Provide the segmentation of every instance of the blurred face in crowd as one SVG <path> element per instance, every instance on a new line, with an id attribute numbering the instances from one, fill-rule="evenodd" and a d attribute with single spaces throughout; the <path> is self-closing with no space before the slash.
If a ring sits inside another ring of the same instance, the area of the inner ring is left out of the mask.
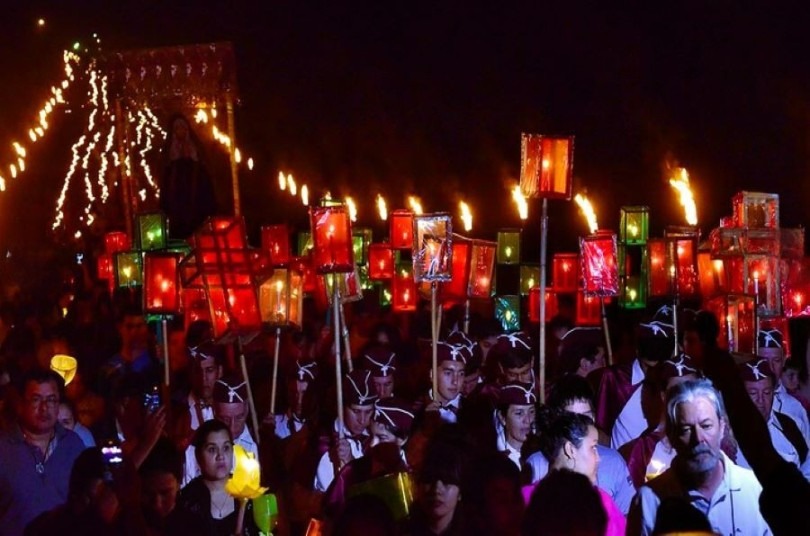
<path id="1" fill-rule="evenodd" d="M 361 435 L 368 431 L 372 418 L 374 406 L 370 404 L 366 405 L 350 404 L 344 408 L 344 423 L 346 427 L 352 435 L 357 436 Z"/>
<path id="2" fill-rule="evenodd" d="M 57 419 L 64 429 L 73 430 L 76 423 L 75 417 L 70 407 L 63 403 L 59 404 Z"/>
<path id="3" fill-rule="evenodd" d="M 148 342 L 148 328 L 145 320 L 142 315 L 125 315 L 119 327 L 119 331 L 122 341 L 122 348 L 128 349 L 132 351 L 136 351 L 146 349 Z"/>
<path id="4" fill-rule="evenodd" d="M 683 463 L 686 470 L 693 474 L 705 473 L 714 469 L 719 462 L 721 457 L 720 445 L 725 431 L 725 421 L 718 413 L 712 401 L 704 396 L 697 396 L 693 400 L 683 402 L 676 407 L 674 422 L 668 424 L 668 434 L 670 441 Z"/>
<path id="5" fill-rule="evenodd" d="M 394 386 L 394 378 L 390 374 L 385 376 L 372 376 L 373 387 L 379 399 L 388 398 L 393 396 Z"/>
<path id="6" fill-rule="evenodd" d="M 754 382 L 745 380 L 744 384 L 749 396 L 754 403 L 761 415 L 767 420 L 770 416 L 773 405 L 774 395 L 774 388 L 772 378 L 765 378 Z"/>
<path id="7" fill-rule="evenodd" d="M 482 352 L 482 359 L 485 361 L 489 351 L 492 347 L 497 341 L 497 334 L 492 336 L 488 337 L 479 340 L 479 346 Z"/>
<path id="8" fill-rule="evenodd" d="M 792 392 L 798 390 L 801 386 L 800 387 L 799 371 L 793 368 L 784 368 L 782 374 L 781 379 L 784 386 L 786 390 Z"/>
<path id="9" fill-rule="evenodd" d="M 757 355 L 767 360 L 773 373 L 777 379 L 781 377 L 784 367 L 785 359 L 781 348 L 760 348 Z"/>
<path id="10" fill-rule="evenodd" d="M 213 395 L 214 387 L 216 383 L 222 377 L 222 366 L 218 366 L 214 357 L 208 357 L 201 360 L 193 360 L 192 371 L 192 387 L 196 396 L 202 400 L 210 400 Z"/>
<path id="11" fill-rule="evenodd" d="M 30 380 L 25 386 L 18 414 L 23 430 L 35 434 L 44 434 L 53 432 L 57 420 L 60 397 L 58 388 L 55 382 L 51 381 L 40 383 Z"/>
<path id="12" fill-rule="evenodd" d="M 221 430 L 209 433 L 201 450 L 197 455 L 197 459 L 203 478 L 210 481 L 222 480 L 228 478 L 232 470 L 233 460 L 233 444 L 227 431 Z"/>
<path id="13" fill-rule="evenodd" d="M 571 461 L 570 469 L 586 476 L 595 484 L 597 477 L 597 471 L 600 459 L 597 448 L 598 440 L 598 431 L 594 426 L 590 426 L 587 434 L 583 439 L 579 447 L 569 442 L 564 446 L 565 454 Z"/>
<path id="14" fill-rule="evenodd" d="M 437 481 L 421 483 L 419 487 L 419 498 L 420 504 L 427 518 L 431 520 L 436 520 L 454 516 L 453 515 L 461 497 L 459 485 L 445 483 L 441 480 L 435 480 Z"/>
<path id="15" fill-rule="evenodd" d="M 292 407 L 293 413 L 300 416 L 303 411 L 303 402 L 305 394 L 310 385 L 310 381 L 303 381 L 296 378 L 288 381 L 288 396 Z"/>
<path id="16" fill-rule="evenodd" d="M 465 374 L 464 381 L 462 387 L 462 394 L 465 396 L 469 396 L 473 392 L 480 381 L 481 377 L 480 369 L 476 369 L 476 370 L 469 374 Z"/>
<path id="17" fill-rule="evenodd" d="M 523 444 L 531 432 L 535 419 L 536 410 L 534 404 L 526 405 L 520 405 L 512 404 L 507 407 L 506 415 L 499 414 L 502 424 L 504 425 L 506 441 L 514 448 L 520 449 Z"/>
<path id="18" fill-rule="evenodd" d="M 142 503 L 145 512 L 159 519 L 164 519 L 174 510 L 179 489 L 179 483 L 173 474 L 166 472 L 154 472 L 149 474 L 142 479 Z"/>
<path id="19" fill-rule="evenodd" d="M 460 392 L 464 381 L 464 363 L 451 360 L 445 360 L 440 363 L 438 367 L 438 400 L 443 403 L 448 403 L 455 399 Z"/>
<path id="20" fill-rule="evenodd" d="M 685 330 L 683 337 L 683 341 L 684 353 L 696 360 L 700 360 L 703 355 L 703 348 L 698 335 L 697 331 L 691 330 Z"/>
<path id="21" fill-rule="evenodd" d="M 515 382 L 528 383 L 533 383 L 534 376 L 531 362 L 530 362 L 520 367 L 510 368 L 502 368 L 502 373 L 503 383 Z"/>
<path id="22" fill-rule="evenodd" d="M 217 402 L 213 404 L 213 409 L 215 418 L 227 425 L 233 438 L 238 438 L 244 431 L 248 414 L 248 404 L 244 402 L 225 403 L 221 402 Z"/>
<path id="23" fill-rule="evenodd" d="M 372 444 L 375 445 L 382 443 L 394 443 L 401 447 L 405 444 L 405 440 L 401 439 L 395 435 L 392 428 L 388 425 L 374 420 L 371 424 L 372 440 Z"/>
<path id="24" fill-rule="evenodd" d="M 585 358 L 580 359 L 580 366 L 577 373 L 585 378 L 590 372 L 597 370 L 606 366 L 605 355 L 605 349 L 599 346 L 598 351 L 592 360 Z"/>

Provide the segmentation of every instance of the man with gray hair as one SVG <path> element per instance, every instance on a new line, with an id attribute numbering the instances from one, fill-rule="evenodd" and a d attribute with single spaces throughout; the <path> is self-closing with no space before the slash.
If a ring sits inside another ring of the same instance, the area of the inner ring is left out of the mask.
<path id="1" fill-rule="evenodd" d="M 667 393 L 666 412 L 666 434 L 676 452 L 671 467 L 657 477 L 641 486 L 631 508 L 628 523 L 628 534 L 650 535 L 654 532 L 659 505 L 667 499 L 680 499 L 705 515 L 714 532 L 723 535 L 771 535 L 771 530 L 760 513 L 758 503 L 761 487 L 752 471 L 736 466 L 722 451 L 720 447 L 727 424 L 723 402 L 709 380 L 690 380 L 674 386 Z"/>

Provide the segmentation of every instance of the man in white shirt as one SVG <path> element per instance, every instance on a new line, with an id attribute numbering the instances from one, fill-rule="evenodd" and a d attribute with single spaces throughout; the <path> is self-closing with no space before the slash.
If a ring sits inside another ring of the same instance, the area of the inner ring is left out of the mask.
<path id="1" fill-rule="evenodd" d="M 727 425 L 724 408 L 720 397 L 708 380 L 690 380 L 674 386 L 667 394 L 666 434 L 677 453 L 670 468 L 642 486 L 633 502 L 628 519 L 627 534 L 651 535 L 657 524 L 667 520 L 657 519 L 659 506 L 669 498 L 681 500 L 691 505 L 705 516 L 714 532 L 724 535 L 771 535 L 771 530 L 760 513 L 759 506 L 760 485 L 752 471 L 736 466 L 722 451 L 720 446 Z"/>
<path id="2" fill-rule="evenodd" d="M 784 368 L 783 334 L 777 329 L 761 330 L 759 334 L 758 356 L 767 360 L 775 377 L 774 400 L 774 411 L 788 415 L 795 421 L 806 441 L 810 444 L 810 424 L 807 413 L 799 400 L 789 394 L 781 382 L 782 372 Z"/>
<path id="3" fill-rule="evenodd" d="M 767 423 L 771 441 L 775 449 L 781 457 L 797 466 L 806 478 L 810 480 L 810 460 L 808 454 L 808 445 L 801 433 L 796 422 L 788 415 L 776 411 L 774 407 L 775 396 L 774 391 L 775 377 L 766 360 L 760 359 L 739 365 L 738 369 L 745 386 L 746 390 L 757 408 Z M 736 462 L 743 467 L 749 467 L 741 451 Z"/>
<path id="4" fill-rule="evenodd" d="M 284 439 L 301 430 L 305 424 L 308 416 L 306 408 L 305 399 L 309 399 L 313 395 L 309 391 L 317 375 L 317 362 L 310 360 L 297 359 L 295 363 L 295 370 L 286 383 L 289 406 L 286 412 L 272 416 L 274 424 L 274 434 L 280 439 Z"/>

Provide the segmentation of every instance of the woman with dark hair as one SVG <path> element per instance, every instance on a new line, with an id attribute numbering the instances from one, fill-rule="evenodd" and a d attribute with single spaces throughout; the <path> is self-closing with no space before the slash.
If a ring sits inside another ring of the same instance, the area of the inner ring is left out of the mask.
<path id="1" fill-rule="evenodd" d="M 538 486 L 556 472 L 563 470 L 581 474 L 588 478 L 592 486 L 601 498 L 603 509 L 608 521 L 604 536 L 617 536 L 625 534 L 626 520 L 607 492 L 596 486 L 599 455 L 597 450 L 598 433 L 594 422 L 589 416 L 563 411 L 544 408 L 538 420 L 540 431 L 540 447 L 549 463 L 549 473 Z"/>
<path id="2" fill-rule="evenodd" d="M 607 518 L 598 493 L 586 476 L 566 469 L 562 469 L 552 472 L 538 484 L 532 496 L 523 519 L 522 535 L 527 536 L 601 536 L 606 534 Z"/>
<path id="3" fill-rule="evenodd" d="M 207 534 L 213 536 L 229 536 L 235 534 L 240 505 L 225 489 L 225 485 L 233 469 L 233 440 L 227 425 L 215 419 L 204 423 L 197 429 L 192 443 L 201 474 L 181 490 L 178 502 L 178 508 L 195 515 L 202 520 L 207 528 Z M 248 536 L 259 533 L 253 520 L 251 501 L 246 506 L 243 535 Z"/>

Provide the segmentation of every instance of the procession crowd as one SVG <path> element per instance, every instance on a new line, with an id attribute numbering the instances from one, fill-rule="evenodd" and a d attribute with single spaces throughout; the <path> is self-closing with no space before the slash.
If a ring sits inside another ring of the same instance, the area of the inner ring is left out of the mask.
<path id="1" fill-rule="evenodd" d="M 717 348 L 718 326 L 712 314 L 680 312 L 676 331 L 670 307 L 614 322 L 615 364 L 607 367 L 605 335 L 600 328 L 574 327 L 563 312 L 548 324 L 545 400 L 540 400 L 537 341 L 523 332 L 503 333 L 498 322 L 473 314 L 466 334 L 457 308 L 445 311 L 434 382 L 428 309 L 406 317 L 360 302 L 346 305 L 349 342 L 343 353 L 342 408 L 337 406 L 334 344 L 329 319 L 307 306 L 304 325 L 281 333 L 276 389 L 272 389 L 275 332 L 243 341 L 215 340 L 209 322 L 184 323 L 181 316 L 168 323 L 168 368 L 155 330 L 136 305 L 137 295 L 127 288 L 113 293 L 83 272 L 67 297 L 55 296 L 49 307 L 17 295 L 3 304 L 0 322 L 3 427 L 0 436 L 0 535 L 100 534 L 259 534 L 256 502 L 234 499 L 226 489 L 237 445 L 260 460 L 262 484 L 275 496 L 273 534 L 453 535 L 458 534 L 661 534 L 691 531 L 710 534 L 809 534 L 810 528 L 800 505 L 810 496 L 807 399 L 802 395 L 807 340 L 791 340 L 792 356 L 784 355 L 788 334 L 762 331 L 758 355 L 733 357 Z M 58 353 L 77 357 L 78 368 L 68 385 L 49 365 Z M 248 378 L 243 377 L 240 356 L 244 354 Z"/>

